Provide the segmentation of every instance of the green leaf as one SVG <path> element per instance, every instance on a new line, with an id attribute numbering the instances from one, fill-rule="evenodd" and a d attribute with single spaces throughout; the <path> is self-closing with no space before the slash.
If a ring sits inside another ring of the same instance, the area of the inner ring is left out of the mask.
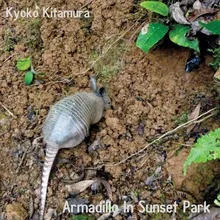
<path id="1" fill-rule="evenodd" d="M 201 26 L 214 34 L 220 35 L 220 20 L 216 20 L 212 21 L 206 24 L 207 23 L 201 23 L 203 22 L 199 21 L 200 26 Z"/>
<path id="2" fill-rule="evenodd" d="M 220 194 L 218 194 L 217 199 L 214 200 L 214 204 L 218 206 L 220 206 Z"/>
<path id="3" fill-rule="evenodd" d="M 146 9 L 147 9 L 153 12 L 157 13 L 161 15 L 166 16 L 168 15 L 168 12 L 169 10 L 167 5 L 161 2 L 155 1 L 145 1 L 140 4 L 140 5 Z"/>
<path id="4" fill-rule="evenodd" d="M 214 203 L 215 205 L 220 206 L 220 202 L 216 199 L 215 198 Z"/>
<path id="5" fill-rule="evenodd" d="M 23 71 L 28 69 L 29 67 L 30 69 L 31 63 L 31 58 L 29 57 L 30 58 L 26 58 L 20 59 L 18 60 L 16 65 L 17 69 Z"/>
<path id="6" fill-rule="evenodd" d="M 82 214 L 78 215 L 73 215 L 71 218 L 71 220 L 94 220 L 94 217 L 90 216 L 86 214 Z"/>
<path id="7" fill-rule="evenodd" d="M 184 175 L 186 175 L 187 168 L 193 163 L 200 163 L 200 162 L 204 163 L 210 160 L 216 159 L 220 159 L 219 149 L 220 147 L 220 128 L 219 128 L 214 131 L 209 132 L 208 134 L 204 135 L 200 138 L 199 138 L 194 146 L 191 150 L 184 164 Z"/>
<path id="8" fill-rule="evenodd" d="M 136 46 L 140 48 L 142 51 L 146 52 L 150 50 L 159 40 L 161 40 L 168 31 L 169 28 L 166 26 L 162 24 L 158 23 L 152 23 L 142 28 L 142 29 L 138 37 L 136 42 Z"/>
<path id="9" fill-rule="evenodd" d="M 200 52 L 198 40 L 197 39 L 193 40 L 189 40 L 186 36 L 187 33 L 190 29 L 190 27 L 185 25 L 177 24 L 175 26 L 174 24 L 174 29 L 169 32 L 169 37 L 171 41 L 181 46 L 190 48 L 198 52 Z"/>
<path id="10" fill-rule="evenodd" d="M 26 85 L 30 85 L 32 83 L 34 74 L 32 73 L 34 72 L 29 71 L 27 72 L 26 72 L 24 80 Z"/>

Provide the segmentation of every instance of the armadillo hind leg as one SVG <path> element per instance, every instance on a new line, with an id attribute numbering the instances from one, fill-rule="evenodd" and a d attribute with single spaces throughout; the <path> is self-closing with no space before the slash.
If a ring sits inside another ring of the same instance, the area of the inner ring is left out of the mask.
<path id="1" fill-rule="evenodd" d="M 52 148 L 54 147 L 48 146 L 47 145 L 46 152 L 46 157 L 44 162 L 42 178 L 41 187 L 41 196 L 40 213 L 40 220 L 43 220 L 45 207 L 46 202 L 46 198 L 48 183 L 49 178 L 52 166 L 58 151 L 59 150 Z"/>

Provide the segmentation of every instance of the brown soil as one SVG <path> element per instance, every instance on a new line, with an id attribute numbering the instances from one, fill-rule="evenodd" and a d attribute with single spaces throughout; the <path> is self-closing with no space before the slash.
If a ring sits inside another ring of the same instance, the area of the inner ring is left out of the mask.
<path id="1" fill-rule="evenodd" d="M 91 70 L 84 72 L 90 66 L 93 52 L 101 56 L 108 46 L 136 22 L 138 9 L 131 0 L 127 1 L 107 1 L 95 0 L 86 7 L 91 11 L 92 16 L 89 20 L 77 19 L 41 19 L 37 21 L 33 19 L 22 19 L 18 21 L 2 18 L 0 29 L 1 35 L 0 44 L 1 49 L 6 47 L 6 32 L 10 34 L 14 48 L 9 52 L 2 50 L 0 61 L 1 102 L 5 108 L 0 108 L 1 140 L 0 177 L 0 213 L 6 211 L 6 206 L 14 201 L 20 210 L 25 209 L 27 213 L 33 197 L 34 210 L 38 212 L 40 179 L 42 171 L 42 164 L 44 157 L 44 145 L 41 140 L 35 141 L 41 134 L 42 124 L 50 106 L 63 97 L 78 91 L 89 90 L 89 76 L 95 73 L 99 75 L 99 84 L 103 84 L 107 87 L 112 100 L 112 109 L 106 111 L 104 118 L 96 125 L 91 128 L 91 137 L 76 148 L 60 151 L 55 165 L 50 177 L 50 184 L 48 189 L 47 208 L 55 208 L 59 214 L 61 212 L 67 195 L 64 180 L 79 174 L 83 167 L 87 168 L 95 167 L 100 164 L 107 164 L 117 162 L 142 148 L 153 139 L 175 127 L 175 121 L 186 111 L 191 112 L 200 101 L 204 112 L 215 105 L 211 90 L 213 86 L 212 72 L 207 63 L 203 63 L 197 71 L 187 75 L 184 71 L 185 62 L 188 56 L 188 50 L 179 48 L 160 48 L 145 54 L 136 47 L 133 39 L 127 44 L 138 26 L 130 30 L 116 45 L 115 50 L 119 49 L 120 61 L 118 72 L 107 79 L 103 77 L 96 65 Z M 184 147 L 177 157 L 172 155 L 180 148 L 181 144 L 193 143 L 194 137 L 184 140 L 184 131 L 176 137 L 149 148 L 143 157 L 143 153 L 117 166 L 107 166 L 97 172 L 85 171 L 86 179 L 98 176 L 107 180 L 111 186 L 113 193 L 113 201 L 119 204 L 123 195 L 128 195 L 132 192 L 138 192 L 140 199 L 147 199 L 156 203 L 161 201 L 164 194 L 166 201 L 173 201 L 179 197 L 178 191 L 183 191 L 200 202 L 204 196 L 203 192 L 216 176 L 216 168 L 210 165 L 209 178 L 200 185 L 195 185 L 205 176 L 191 168 L 187 177 L 182 176 L 182 167 L 190 148 Z M 33 85 L 26 87 L 23 81 L 24 75 L 15 68 L 17 58 L 32 56 L 34 66 L 37 71 L 45 73 L 43 77 L 38 76 Z M 74 1 L 64 1 L 58 0 L 47 3 L 41 0 L 37 3 L 40 8 L 46 5 L 60 9 L 78 9 L 87 2 L 82 0 Z M 8 4 L 0 1 L 1 10 L 7 7 L 16 7 L 20 9 L 26 6 L 34 8 L 34 1 L 22 1 L 18 5 L 15 0 Z M 162 166 L 162 177 L 151 186 L 146 186 L 145 182 L 158 166 Z M 92 202 L 96 202 L 106 197 L 106 190 L 102 189 L 97 195 L 91 195 L 90 189 L 80 195 L 87 198 Z M 103 147 L 95 152 L 86 153 L 87 147 L 95 140 L 100 138 Z M 202 123 L 198 130 L 206 129 L 210 130 L 220 126 L 212 118 Z M 169 186 L 165 183 L 170 174 L 174 178 L 175 186 Z M 98 66 L 107 66 L 106 60 L 98 61 Z M 127 52 L 122 48 L 126 45 L 129 47 Z M 4 62 L 9 56 L 12 56 L 8 61 Z M 106 52 L 105 56 L 113 56 Z M 168 159 L 164 160 L 168 151 Z M 9 114 L 7 108 L 15 117 Z M 24 212 L 21 216 L 27 216 Z"/>

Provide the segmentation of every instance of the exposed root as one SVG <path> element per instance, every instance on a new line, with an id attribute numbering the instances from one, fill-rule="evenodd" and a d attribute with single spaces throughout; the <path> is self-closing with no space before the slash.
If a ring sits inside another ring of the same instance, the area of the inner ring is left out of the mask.
<path id="1" fill-rule="evenodd" d="M 2 107 L 3 108 L 14 118 L 17 118 L 5 105 L 4 106 L 2 102 L 0 102 L 0 104 Z"/>
<path id="2" fill-rule="evenodd" d="M 176 132 L 181 129 L 190 125 L 194 123 L 199 123 L 209 118 L 215 114 L 215 110 L 218 108 L 213 108 L 206 112 L 191 120 L 178 126 L 172 130 L 169 131 L 162 135 L 158 138 L 154 140 L 145 146 L 145 147 L 134 153 L 122 160 L 116 163 L 112 164 L 107 164 L 104 166 L 114 167 L 112 166 L 117 166 L 125 162 L 135 156 L 141 153 L 147 149 L 150 146 L 159 141 L 165 137 Z M 206 117 L 202 118 L 203 116 L 206 116 Z M 207 116 L 205 115 L 209 115 Z M 200 119 L 201 117 L 202 119 Z M 199 119 L 201 120 L 198 120 Z"/>

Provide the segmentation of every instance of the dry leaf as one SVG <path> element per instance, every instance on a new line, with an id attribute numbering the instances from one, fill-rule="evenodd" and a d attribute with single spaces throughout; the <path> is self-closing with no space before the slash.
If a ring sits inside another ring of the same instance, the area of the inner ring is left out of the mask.
<path id="1" fill-rule="evenodd" d="M 94 141 L 88 148 L 88 152 L 95 151 L 101 148 L 102 146 L 101 142 L 100 144 L 100 139 L 98 139 Z"/>
<path id="2" fill-rule="evenodd" d="M 192 120 L 198 117 L 200 113 L 201 105 L 201 103 L 199 103 L 193 111 L 188 117 L 188 121 Z M 193 128 L 194 128 L 195 124 L 190 125 L 187 129 L 187 132 L 185 133 L 189 134 Z"/>
<path id="3" fill-rule="evenodd" d="M 202 6 L 201 2 L 198 0 L 196 0 L 193 5 L 193 9 L 196 10 L 200 10 Z"/>
<path id="4" fill-rule="evenodd" d="M 108 197 L 112 202 L 113 198 L 111 187 L 109 183 L 105 180 L 103 180 L 100 178 L 98 178 L 98 182 L 99 181 L 102 183 L 106 190 L 108 195 Z"/>
<path id="5" fill-rule="evenodd" d="M 218 82 L 220 81 L 220 66 L 214 75 L 214 79 Z"/>
<path id="6" fill-rule="evenodd" d="M 204 15 L 209 14 L 213 14 L 217 12 L 218 12 L 218 10 L 212 9 L 206 9 L 202 8 L 201 10 L 198 10 L 191 12 L 188 18 L 189 22 L 193 22 L 194 21 L 198 18 Z"/>
<path id="7" fill-rule="evenodd" d="M 125 209 L 124 205 L 120 207 L 119 206 L 118 210 L 114 211 L 112 215 L 113 219 L 114 218 L 118 215 L 122 213 Z"/>
<path id="8" fill-rule="evenodd" d="M 148 31 L 149 24 L 146 24 L 141 30 L 141 34 L 143 35 L 147 33 Z"/>
<path id="9" fill-rule="evenodd" d="M 77 183 L 69 185 L 66 186 L 66 188 L 69 193 L 77 195 L 78 194 L 82 192 L 88 188 L 89 186 L 98 181 L 99 180 L 85 180 L 81 181 Z"/>
<path id="10" fill-rule="evenodd" d="M 198 117 L 200 113 L 201 103 L 199 103 L 193 111 L 188 117 L 188 120 L 192 120 Z"/>
<path id="11" fill-rule="evenodd" d="M 111 215 L 110 211 L 109 213 L 105 213 L 100 217 L 96 220 L 105 220 L 109 219 L 109 218 Z"/>
<path id="12" fill-rule="evenodd" d="M 195 20 L 197 21 L 192 21 L 191 26 L 191 33 L 193 36 L 197 34 L 197 32 L 200 32 L 204 34 L 209 36 L 209 35 L 213 34 L 211 32 L 206 29 L 201 27 L 199 23 L 199 21 Z"/>
<path id="13" fill-rule="evenodd" d="M 160 165 L 151 176 L 147 177 L 146 181 L 145 179 L 145 183 L 147 186 L 151 186 L 154 181 L 160 178 L 160 174 L 162 169 Z"/>
<path id="14" fill-rule="evenodd" d="M 130 196 L 132 200 L 136 203 L 138 203 L 138 199 L 136 195 L 135 195 L 133 191 L 131 191 Z"/>
<path id="15" fill-rule="evenodd" d="M 205 9 L 206 8 L 211 9 L 212 8 L 216 5 L 217 5 L 219 0 L 203 0 L 202 3 Z"/>
<path id="16" fill-rule="evenodd" d="M 50 219 L 54 216 L 56 216 L 56 210 L 51 208 L 50 207 L 45 215 L 44 219 L 47 220 L 52 220 Z"/>
<path id="17" fill-rule="evenodd" d="M 192 214 L 192 212 L 188 219 L 199 220 L 219 220 L 220 218 L 220 208 L 213 207 L 208 210 L 211 212 L 207 212 L 205 213 L 201 212 L 201 214 L 195 213 L 197 214 Z"/>
<path id="18" fill-rule="evenodd" d="M 180 24 L 190 24 L 186 19 L 183 12 L 180 7 L 180 2 L 176 2 L 175 4 L 171 4 L 169 8 L 171 15 L 176 22 Z"/>

